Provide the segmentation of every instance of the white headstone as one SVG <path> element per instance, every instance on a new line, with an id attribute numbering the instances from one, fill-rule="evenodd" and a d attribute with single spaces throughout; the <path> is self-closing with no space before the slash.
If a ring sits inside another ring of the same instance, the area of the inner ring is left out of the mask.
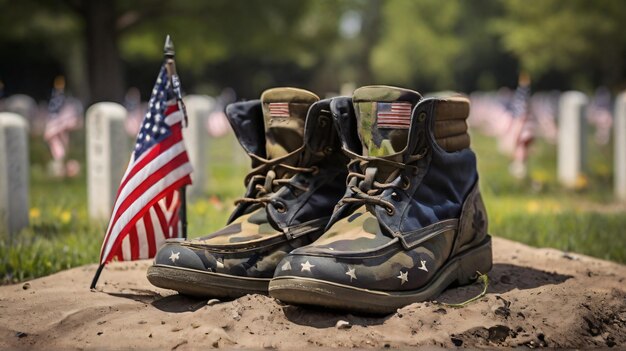
<path id="1" fill-rule="evenodd" d="M 124 173 L 127 167 L 130 157 L 129 141 L 124 126 L 127 112 L 120 104 L 109 102 L 102 102 L 92 105 L 87 112 L 87 129 L 86 133 L 87 149 L 87 164 L 88 208 L 89 216 L 94 219 L 108 220 L 112 211 L 117 191 Z"/>
<path id="2" fill-rule="evenodd" d="M 38 107 L 36 101 L 31 97 L 27 95 L 21 94 L 12 95 L 5 100 L 4 107 L 6 111 L 15 113 L 25 118 L 29 121 L 33 121 L 37 114 Z"/>
<path id="3" fill-rule="evenodd" d="M 558 180 L 564 185 L 568 187 L 575 187 L 579 178 L 582 174 L 585 164 L 586 141 L 585 126 L 585 111 L 588 101 L 587 96 L 581 92 L 573 91 L 568 91 L 561 95 L 559 103 L 559 120 L 557 164 L 558 176 Z"/>
<path id="4" fill-rule="evenodd" d="M 185 104 L 188 117 L 188 126 L 183 129 L 183 135 L 190 160 L 194 170 L 191 176 L 193 184 L 187 188 L 187 194 L 190 199 L 202 195 L 206 188 L 207 176 L 207 158 L 206 151 L 208 136 L 206 126 L 208 117 L 215 105 L 214 99 L 205 95 L 186 95 L 183 100 Z"/>
<path id="5" fill-rule="evenodd" d="M 352 96 L 354 91 L 357 87 L 355 83 L 353 82 L 349 82 L 347 83 L 343 83 L 340 88 L 340 96 Z"/>
<path id="6" fill-rule="evenodd" d="M 0 233 L 15 234 L 29 225 L 29 180 L 28 125 L 26 119 L 14 113 L 0 113 Z"/>
<path id="7" fill-rule="evenodd" d="M 626 201 L 626 92 L 624 92 L 617 96 L 615 105 L 614 142 L 614 180 L 615 194 L 617 198 L 623 201 Z"/>

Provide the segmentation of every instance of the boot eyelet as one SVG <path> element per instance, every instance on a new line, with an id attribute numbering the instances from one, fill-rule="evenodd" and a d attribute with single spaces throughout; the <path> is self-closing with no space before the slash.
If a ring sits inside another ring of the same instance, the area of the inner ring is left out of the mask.
<path id="1" fill-rule="evenodd" d="M 317 175 L 319 172 L 320 171 L 318 166 L 312 166 L 311 168 L 312 172 L 311 170 L 312 175 Z"/>
<path id="2" fill-rule="evenodd" d="M 331 146 L 326 146 L 328 147 L 325 147 L 323 151 L 324 153 L 324 154 L 328 155 L 332 154 L 334 150 Z"/>
<path id="3" fill-rule="evenodd" d="M 409 179 L 407 176 L 403 175 L 401 178 L 401 188 L 404 190 L 408 190 L 411 186 L 411 184 Z"/>
<path id="4" fill-rule="evenodd" d="M 426 118 L 426 113 L 424 112 L 420 112 L 418 115 L 418 122 L 424 122 Z"/>
<path id="5" fill-rule="evenodd" d="M 274 200 L 273 202 L 272 200 L 272 204 L 277 211 L 277 212 L 281 213 L 285 213 L 287 209 L 287 207 L 283 202 L 278 200 Z"/>
<path id="6" fill-rule="evenodd" d="M 391 193 L 391 197 L 394 201 L 399 202 L 401 199 L 400 193 L 399 195 L 398 193 L 394 191 L 394 192 Z"/>
<path id="7" fill-rule="evenodd" d="M 388 216 L 393 216 L 395 212 L 395 209 L 390 207 L 386 207 L 385 209 Z"/>

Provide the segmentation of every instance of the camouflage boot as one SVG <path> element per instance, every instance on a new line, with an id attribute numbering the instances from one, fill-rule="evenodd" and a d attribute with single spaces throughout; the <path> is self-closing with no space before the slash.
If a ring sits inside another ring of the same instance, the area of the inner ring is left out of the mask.
<path id="1" fill-rule="evenodd" d="M 318 97 L 307 91 L 291 88 L 278 88 L 265 91 L 260 100 L 233 104 L 227 107 L 226 113 L 240 143 L 252 159 L 252 170 L 246 177 L 247 191 L 244 198 L 240 199 L 226 226 L 221 230 L 198 239 L 186 241 L 170 241 L 159 250 L 147 275 L 152 284 L 194 296 L 237 297 L 252 293 L 267 293 L 268 284 L 279 261 L 293 249 L 310 243 L 321 235 L 330 218 L 334 207 L 345 191 L 346 164 L 348 160 L 341 150 L 341 145 L 329 109 L 330 100 L 318 101 Z"/>
<path id="2" fill-rule="evenodd" d="M 342 137 L 343 148 L 351 158 L 347 192 L 340 201 L 324 234 L 313 244 L 294 250 L 280 262 L 269 288 L 270 295 L 287 303 L 316 305 L 369 313 L 390 313 L 405 305 L 434 298 L 452 283 L 467 284 L 476 279 L 478 271 L 485 273 L 492 267 L 491 240 L 487 233 L 487 216 L 479 190 L 475 155 L 469 148 L 466 119 L 469 112 L 469 102 L 465 98 L 423 99 L 417 92 L 393 87 L 373 86 L 357 89 L 352 99 L 334 99 L 331 108 Z"/>

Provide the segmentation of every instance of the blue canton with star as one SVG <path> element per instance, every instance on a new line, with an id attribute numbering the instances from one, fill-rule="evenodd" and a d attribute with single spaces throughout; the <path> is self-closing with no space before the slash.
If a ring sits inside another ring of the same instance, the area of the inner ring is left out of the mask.
<path id="1" fill-rule="evenodd" d="M 165 121 L 165 113 L 167 106 L 167 102 L 175 98 L 167 73 L 165 66 L 162 66 L 150 98 L 148 110 L 143 120 L 141 128 L 137 137 L 134 152 L 134 159 L 137 160 L 143 153 L 154 145 L 167 138 L 171 133 L 170 128 Z"/>
<path id="2" fill-rule="evenodd" d="M 48 107 L 48 111 L 50 115 L 56 117 L 56 116 L 60 111 L 65 101 L 65 95 L 63 91 L 61 90 L 53 89 L 49 103 Z"/>

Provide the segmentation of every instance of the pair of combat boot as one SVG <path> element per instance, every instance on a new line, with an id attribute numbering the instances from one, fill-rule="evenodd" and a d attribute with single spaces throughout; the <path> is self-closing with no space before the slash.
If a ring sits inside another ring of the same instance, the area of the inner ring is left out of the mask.
<path id="1" fill-rule="evenodd" d="M 292 88 L 271 89 L 263 93 L 261 100 L 231 104 L 225 112 L 241 144 L 252 160 L 252 170 L 246 177 L 247 190 L 244 198 L 240 199 L 226 227 L 219 231 L 195 240 L 169 242 L 161 248 L 148 272 L 148 278 L 154 285 L 197 296 L 236 297 L 251 293 L 268 294 L 287 303 L 322 306 L 367 313 L 390 313 L 405 305 L 434 298 L 450 284 L 467 284 L 492 268 L 491 240 L 487 233 L 487 215 L 479 192 L 475 155 L 469 148 L 466 119 L 469 113 L 469 101 L 461 97 L 425 99 L 415 91 L 385 86 L 371 86 L 357 89 L 353 96 L 321 100 L 311 92 Z"/>

